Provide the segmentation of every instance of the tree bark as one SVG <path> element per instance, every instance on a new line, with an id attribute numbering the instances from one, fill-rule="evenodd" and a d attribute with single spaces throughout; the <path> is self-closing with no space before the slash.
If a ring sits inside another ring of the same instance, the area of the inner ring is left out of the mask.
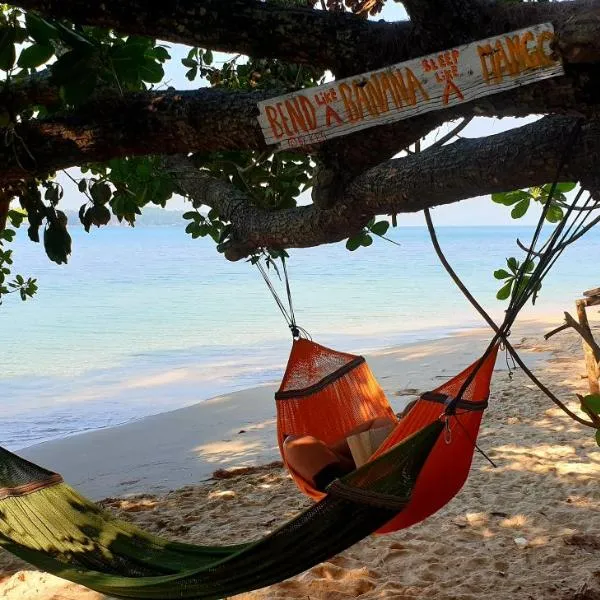
<path id="1" fill-rule="evenodd" d="M 87 162 L 102 162 L 116 157 L 234 149 L 262 149 L 266 147 L 257 119 L 258 112 L 257 103 L 267 95 L 260 92 L 231 92 L 214 89 L 202 88 L 195 91 L 144 92 L 125 96 L 107 95 L 87 104 L 79 110 L 42 120 L 33 120 L 17 125 L 11 143 L 0 148 L 0 181 L 4 183 L 39 175 Z"/>
<path id="2" fill-rule="evenodd" d="M 578 121 L 568 117 L 548 117 L 539 122 L 486 138 L 463 139 L 449 145 L 427 149 L 418 154 L 392 160 L 371 169 L 357 178 L 348 186 L 343 200 L 330 208 L 322 209 L 313 204 L 269 213 L 252 206 L 249 199 L 228 184 L 213 180 L 187 167 L 185 162 L 171 163 L 171 168 L 184 192 L 195 201 L 216 208 L 221 217 L 232 222 L 232 239 L 227 245 L 225 256 L 235 261 L 262 247 L 284 248 L 313 246 L 340 241 L 357 233 L 374 215 L 381 214 L 415 212 L 477 196 L 542 184 L 555 179 L 560 161 L 568 156 L 561 174 L 561 180 L 578 180 L 597 165 L 600 158 L 600 121 L 592 121 L 584 125 L 573 147 L 567 147 L 564 141 L 570 139 Z"/>
<path id="3" fill-rule="evenodd" d="M 257 102 L 278 92 L 235 92 L 216 89 L 201 88 L 194 91 L 143 92 L 122 96 L 111 94 L 100 96 L 78 109 L 68 113 L 41 120 L 33 120 L 16 125 L 13 143 L 0 147 L 0 181 L 6 183 L 87 162 L 99 162 L 122 156 L 225 150 L 265 149 L 266 145 L 256 117 L 258 113 Z M 600 112 L 600 73 L 597 69 L 566 77 L 552 79 L 411 119 L 358 132 L 326 143 L 322 151 L 325 156 L 335 156 L 337 167 L 353 176 L 389 158 L 442 123 L 466 116 L 525 116 L 533 113 L 572 112 L 592 117 Z M 308 152 L 315 148 L 305 147 L 297 151 Z"/>
<path id="4" fill-rule="evenodd" d="M 121 33 L 141 35 L 171 42 L 257 57 L 278 58 L 292 62 L 332 68 L 354 63 L 359 55 L 366 63 L 384 32 L 402 33 L 410 29 L 410 24 L 394 25 L 369 21 L 348 13 L 330 12 L 282 6 L 274 2 L 261 2 L 253 0 L 180 0 L 176 2 L 148 2 L 144 0 L 106 0 L 94 3 L 83 0 L 17 0 L 16 4 L 27 10 L 35 10 L 49 17 L 65 18 L 79 24 L 113 28 Z"/>
<path id="5" fill-rule="evenodd" d="M 351 14 L 284 7 L 274 2 L 260 2 L 252 0 L 180 0 L 175 3 L 150 3 L 143 0 L 104 0 L 95 4 L 82 0 L 17 0 L 16 4 L 27 10 L 34 10 L 48 16 L 68 19 L 80 24 L 114 28 L 121 33 L 142 35 L 182 44 L 253 56 L 278 58 L 290 62 L 310 64 L 330 69 L 338 76 L 346 76 L 449 48 L 454 45 L 488 37 L 551 20 L 560 34 L 563 26 L 574 35 L 583 30 L 581 42 L 571 45 L 558 47 L 571 62 L 598 60 L 600 39 L 592 30 L 598 31 L 597 15 L 592 12 L 600 9 L 600 0 L 578 0 L 550 3 L 492 3 L 475 0 L 456 2 L 438 2 L 413 0 L 406 5 L 417 19 L 415 24 L 408 22 L 390 23 L 366 20 Z M 587 19 L 578 24 L 569 20 L 587 13 Z"/>

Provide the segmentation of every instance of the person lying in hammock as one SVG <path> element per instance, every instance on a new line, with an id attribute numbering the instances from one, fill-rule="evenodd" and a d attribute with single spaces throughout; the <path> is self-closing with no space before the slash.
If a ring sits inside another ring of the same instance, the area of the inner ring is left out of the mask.
<path id="1" fill-rule="evenodd" d="M 305 480 L 309 482 L 318 490 L 325 491 L 330 483 L 356 469 L 357 465 L 354 459 L 347 439 L 366 431 L 382 429 L 387 435 L 396 424 L 391 418 L 379 417 L 365 422 L 345 434 L 343 438 L 329 445 L 311 435 L 298 436 L 290 435 L 286 437 L 283 443 L 283 451 L 286 464 Z M 403 418 L 418 400 L 414 399 L 403 410 L 395 416 L 399 419 Z M 381 440 L 385 439 L 386 435 L 382 435 Z M 377 449 L 373 448 L 373 452 Z"/>
<path id="2" fill-rule="evenodd" d="M 283 452 L 285 461 L 287 465 L 318 490 L 324 491 L 331 482 L 349 473 L 357 468 L 348 441 L 349 437 L 371 430 L 382 429 L 391 431 L 395 423 L 391 418 L 380 417 L 365 422 L 345 434 L 343 438 L 329 445 L 325 444 L 322 440 L 310 435 L 298 436 L 290 435 L 286 437 L 283 443 Z"/>

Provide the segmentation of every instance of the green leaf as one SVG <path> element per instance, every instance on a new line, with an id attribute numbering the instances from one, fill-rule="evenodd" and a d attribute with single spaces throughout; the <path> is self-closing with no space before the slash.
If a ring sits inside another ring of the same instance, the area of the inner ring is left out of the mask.
<path id="1" fill-rule="evenodd" d="M 26 216 L 26 213 L 18 210 L 9 210 L 8 217 L 13 225 L 18 228 L 22 223 Z"/>
<path id="2" fill-rule="evenodd" d="M 370 246 L 373 242 L 373 241 L 372 237 L 368 234 L 367 233 L 363 233 L 360 238 L 360 244 L 365 247 L 366 247 Z"/>
<path id="3" fill-rule="evenodd" d="M 15 31 L 13 27 L 6 27 L 0 30 L 0 70 L 9 71 L 13 66 L 16 58 L 15 47 Z"/>
<path id="4" fill-rule="evenodd" d="M 600 415 L 600 394 L 589 394 L 583 398 L 583 406 L 596 415 Z"/>
<path id="5" fill-rule="evenodd" d="M 494 272 L 494 277 L 499 280 L 508 279 L 506 278 L 512 277 L 510 273 L 503 269 L 499 269 L 495 271 Z"/>
<path id="6" fill-rule="evenodd" d="M 354 236 L 356 237 L 349 238 L 346 243 L 346 248 L 351 251 L 354 251 L 361 246 L 361 237 L 359 236 Z"/>
<path id="7" fill-rule="evenodd" d="M 199 220 L 201 216 L 197 211 L 186 211 L 182 216 L 183 219 L 188 220 L 190 219 L 195 220 Z"/>
<path id="8" fill-rule="evenodd" d="M 197 76 L 198 69 L 195 67 L 186 72 L 186 78 L 191 81 L 193 81 Z"/>
<path id="9" fill-rule="evenodd" d="M 546 216 L 546 220 L 551 223 L 557 223 L 563 220 L 564 214 L 562 208 L 558 206 L 553 204 L 548 209 Z"/>
<path id="10" fill-rule="evenodd" d="M 531 258 L 524 263 L 523 268 L 524 272 L 526 273 L 530 273 L 534 270 L 535 266 L 535 263 Z"/>
<path id="11" fill-rule="evenodd" d="M 153 49 L 153 53 L 156 59 L 162 62 L 164 62 L 170 59 L 171 58 L 169 53 L 165 47 L 161 46 L 158 46 Z"/>
<path id="12" fill-rule="evenodd" d="M 14 231 L 10 229 L 5 229 L 1 231 L 0 232 L 0 239 L 3 239 L 9 242 L 12 242 L 15 236 L 15 231 Z"/>
<path id="13" fill-rule="evenodd" d="M 49 258 L 58 264 L 67 263 L 71 250 L 71 238 L 64 224 L 54 220 L 48 222 L 47 226 L 44 231 L 44 247 Z"/>
<path id="14" fill-rule="evenodd" d="M 88 48 L 78 48 L 78 49 L 67 52 L 59 57 L 56 62 L 52 64 L 51 68 L 52 72 L 52 77 L 55 83 L 67 85 L 74 83 L 74 79 L 78 79 L 86 74 L 90 69 L 90 65 L 92 53 Z"/>
<path id="15" fill-rule="evenodd" d="M 110 210 L 105 206 L 100 204 L 96 204 L 89 210 L 91 222 L 98 227 L 106 225 L 110 222 L 111 216 Z"/>
<path id="16" fill-rule="evenodd" d="M 211 50 L 207 49 L 204 53 L 203 58 L 203 62 L 207 65 L 211 65 L 213 61 L 213 55 Z"/>
<path id="17" fill-rule="evenodd" d="M 140 78 L 144 81 L 151 83 L 159 83 L 163 79 L 164 75 L 164 70 L 161 64 L 150 58 L 146 58 L 139 68 L 139 72 Z"/>
<path id="18" fill-rule="evenodd" d="M 520 200 L 512 210 L 511 212 L 511 216 L 514 220 L 520 218 L 525 215 L 530 205 L 530 199 L 529 198 Z"/>
<path id="19" fill-rule="evenodd" d="M 56 20 L 55 25 L 59 36 L 62 41 L 69 46 L 73 48 L 85 48 L 90 49 L 94 47 L 91 41 L 79 33 L 61 23 Z"/>
<path id="20" fill-rule="evenodd" d="M 380 221 L 372 225 L 370 229 L 372 233 L 376 235 L 381 236 L 385 235 L 389 228 L 389 222 L 385 221 Z"/>
<path id="21" fill-rule="evenodd" d="M 196 60 L 188 58 L 182 58 L 181 61 L 182 65 L 188 68 L 193 68 L 197 66 L 198 64 Z"/>
<path id="22" fill-rule="evenodd" d="M 103 205 L 110 201 L 112 195 L 112 191 L 110 187 L 107 183 L 103 182 L 95 182 L 90 188 L 90 193 L 95 204 Z"/>
<path id="23" fill-rule="evenodd" d="M 78 183 L 78 188 L 80 192 L 84 193 L 87 189 L 87 180 L 84 178 L 82 178 Z"/>
<path id="24" fill-rule="evenodd" d="M 41 44 L 48 44 L 49 40 L 58 38 L 58 31 L 52 24 L 35 14 L 28 12 L 25 16 L 26 27 L 29 35 L 37 42 Z"/>
<path id="25" fill-rule="evenodd" d="M 22 50 L 16 65 L 22 68 L 35 68 L 47 62 L 54 54 L 54 49 L 50 45 L 38 44 L 34 44 Z"/>
<path id="26" fill-rule="evenodd" d="M 519 266 L 519 264 L 515 257 L 511 257 L 507 259 L 507 265 L 514 275 L 515 274 L 517 273 Z"/>
<path id="27" fill-rule="evenodd" d="M 513 280 L 512 279 L 507 283 L 497 292 L 496 297 L 497 299 L 501 300 L 505 300 L 509 298 L 511 294 L 511 289 L 513 284 Z"/>
<path id="28" fill-rule="evenodd" d="M 564 193 L 570 192 L 571 191 L 575 188 L 577 184 L 574 182 L 563 182 L 557 184 L 555 189 L 559 192 Z"/>
<path id="29" fill-rule="evenodd" d="M 504 204 L 502 205 L 510 206 L 519 202 L 530 198 L 530 194 L 523 190 L 514 190 L 514 191 L 492 194 L 492 200 L 497 203 Z"/>

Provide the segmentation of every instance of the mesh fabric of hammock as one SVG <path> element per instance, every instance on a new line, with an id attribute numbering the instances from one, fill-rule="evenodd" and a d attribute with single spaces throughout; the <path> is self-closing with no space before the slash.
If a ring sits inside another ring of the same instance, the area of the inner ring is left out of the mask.
<path id="1" fill-rule="evenodd" d="M 287 435 L 312 435 L 328 444 L 342 439 L 346 433 L 369 419 L 385 417 L 396 421 L 396 426 L 371 459 L 375 460 L 397 444 L 443 417 L 445 432 L 436 442 L 418 478 L 409 503 L 394 519 L 379 529 L 379 533 L 386 533 L 410 526 L 430 516 L 451 500 L 464 484 L 470 468 L 483 412 L 487 405 L 491 379 L 498 349 L 496 344 L 485 358 L 474 363 L 462 372 L 431 392 L 422 395 L 404 418 L 398 421 L 386 397 L 364 358 L 330 349 L 302 337 L 294 341 L 284 377 L 279 390 L 276 394 L 278 441 L 284 463 L 283 442 Z M 318 501 L 327 496 L 285 464 L 299 489 L 308 496 Z M 460 391 L 468 379 L 472 379 L 462 393 L 454 414 L 443 415 L 446 406 Z"/>
<path id="2" fill-rule="evenodd" d="M 122 598 L 157 599 L 217 599 L 273 584 L 303 571 L 335 555 L 372 533 L 402 511 L 408 503 L 418 475 L 442 431 L 442 422 L 436 421 L 382 455 L 332 484 L 328 495 L 274 532 L 253 543 L 230 546 L 199 546 L 169 541 L 149 534 L 132 525 L 117 519 L 80 495 L 57 475 L 33 464 L 4 449 L 0 449 L 0 546 L 43 570 L 109 595 Z"/>
<path id="3" fill-rule="evenodd" d="M 476 376 L 463 395 L 455 415 L 440 419 L 448 396 L 461 387 L 474 365 L 430 394 L 425 394 L 396 426 L 374 457 L 360 468 L 330 484 L 325 495 L 292 474 L 302 490 L 319 501 L 279 529 L 255 542 L 231 546 L 202 546 L 173 542 L 153 536 L 97 507 L 65 483 L 60 476 L 0 448 L 0 545 L 37 567 L 100 592 L 121 598 L 160 599 L 214 599 L 270 585 L 299 573 L 335 555 L 372 533 L 393 531 L 419 521 L 443 506 L 461 488 L 469 469 L 482 412 L 486 405 L 495 351 L 479 365 Z M 304 339 L 295 340 L 288 365 L 277 399 L 279 442 L 285 433 L 310 433 L 331 442 L 364 420 L 379 416 L 396 417 L 363 357 L 337 352 Z"/>

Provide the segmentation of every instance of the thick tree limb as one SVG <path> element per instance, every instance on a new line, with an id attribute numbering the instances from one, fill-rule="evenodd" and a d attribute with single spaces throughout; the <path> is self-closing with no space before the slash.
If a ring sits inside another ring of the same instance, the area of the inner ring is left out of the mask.
<path id="1" fill-rule="evenodd" d="M 449 145 L 432 148 L 415 155 L 389 161 L 364 173 L 347 187 L 345 200 L 328 209 L 321 209 L 313 205 L 272 212 L 263 211 L 252 206 L 249 200 L 230 191 L 227 202 L 213 190 L 229 185 L 218 181 L 206 192 L 206 178 L 179 163 L 174 169 L 191 198 L 218 210 L 223 218 L 232 220 L 233 236 L 225 255 L 231 260 L 236 260 L 263 246 L 278 248 L 305 247 L 340 241 L 356 233 L 373 215 L 413 212 L 481 195 L 542 184 L 553 179 L 564 150 L 563 144 L 573 129 L 575 120 L 567 117 L 548 117 L 539 122 L 486 138 L 463 139 Z M 600 157 L 600 121 L 593 121 L 583 126 L 580 138 L 570 154 L 562 174 L 565 179 L 579 180 L 597 164 Z"/>
<path id="2" fill-rule="evenodd" d="M 231 222 L 233 242 L 227 245 L 225 256 L 230 260 L 239 260 L 261 247 L 307 247 L 323 243 L 339 241 L 359 231 L 367 223 L 369 216 L 361 214 L 360 210 L 349 211 L 346 206 L 337 206 L 329 210 L 321 210 L 313 205 L 271 212 L 252 206 L 251 201 L 248 197 L 232 185 L 195 169 L 192 162 L 187 157 L 178 156 L 165 159 L 165 166 L 172 174 L 181 193 L 190 198 L 196 206 L 205 205 L 217 210 L 222 219 Z"/>
<path id="3" fill-rule="evenodd" d="M 257 102 L 278 92 L 233 92 L 216 89 L 201 88 L 195 91 L 153 91 L 122 96 L 106 94 L 70 113 L 41 120 L 33 120 L 16 126 L 13 143 L 0 147 L 0 182 L 4 183 L 87 162 L 99 162 L 122 156 L 146 154 L 166 154 L 233 149 L 265 149 L 265 143 L 257 121 Z M 491 96 L 415 118 L 349 135 L 326 144 L 325 154 L 335 157 L 338 168 L 354 176 L 385 160 L 448 120 L 474 115 L 495 116 L 523 116 L 534 113 L 575 112 L 593 117 L 600 112 L 600 74 L 590 70 L 580 77 L 551 79 L 513 91 Z"/>
<path id="4" fill-rule="evenodd" d="M 479 0 L 404 0 L 403 4 L 414 26 L 415 34 L 431 39 L 442 35 L 451 46 L 462 43 L 466 39 L 478 39 L 477 35 L 481 28 L 481 21 L 486 22 L 490 20 L 489 10 L 492 4 Z"/>
<path id="5" fill-rule="evenodd" d="M 14 81 L 9 84 L 4 84 L 0 89 L 0 106 L 7 108 L 12 114 L 16 114 L 25 108 L 38 105 L 48 107 L 60 103 L 59 88 L 51 82 L 51 74 L 48 69 L 44 69 L 27 77 L 26 79 L 19 81 Z"/>
<path id="6" fill-rule="evenodd" d="M 94 3 L 83 0 L 16 0 L 15 4 L 28 10 L 34 10 L 51 17 L 66 18 L 76 23 L 113 28 L 122 33 L 141 35 L 191 46 L 198 46 L 226 52 L 246 54 L 255 57 L 269 57 L 334 69 L 345 64 L 351 64 L 360 56 L 367 63 L 382 36 L 392 32 L 402 34 L 411 27 L 408 23 L 397 25 L 381 22 L 367 21 L 352 14 L 289 8 L 274 2 L 261 2 L 253 0 L 180 0 L 176 2 L 148 2 L 144 0 L 105 0 Z"/>
<path id="7" fill-rule="evenodd" d="M 482 195 L 538 185 L 554 179 L 561 155 L 565 152 L 564 143 L 575 125 L 575 118 L 555 116 L 547 117 L 534 123 L 499 134 L 477 139 L 461 139 L 452 144 L 436 148 L 403 158 L 391 160 L 371 169 L 356 179 L 345 191 L 348 203 L 360 202 L 362 208 L 373 214 L 387 214 L 395 212 L 413 212 Z M 567 159 L 561 175 L 564 180 L 580 180 L 597 167 L 600 157 L 600 120 L 589 120 L 582 128 L 580 137 L 573 149 L 568 149 Z"/>
<path id="8" fill-rule="evenodd" d="M 87 104 L 78 111 L 38 121 L 34 120 L 17 125 L 11 144 L 0 147 L 0 182 L 5 183 L 22 178 L 92 161 L 105 161 L 112 158 L 133 155 L 162 154 L 233 149 L 260 149 L 266 146 L 256 118 L 258 111 L 256 103 L 266 95 L 262 93 L 229 92 L 215 89 L 202 88 L 195 91 L 178 92 L 174 91 L 137 93 L 125 96 L 107 95 Z"/>
<path id="9" fill-rule="evenodd" d="M 104 0 L 95 4 L 81 0 L 17 0 L 16 5 L 53 17 L 66 18 L 78 23 L 113 28 L 123 33 L 138 34 L 183 44 L 260 57 L 270 57 L 329 68 L 339 76 L 361 72 L 447 48 L 453 45 L 487 37 L 546 21 L 552 21 L 561 36 L 563 26 L 571 38 L 582 35 L 581 41 L 557 46 L 571 62 L 598 60 L 600 49 L 600 38 L 592 34 L 599 29 L 592 12 L 584 19 L 586 12 L 600 9 L 600 0 L 577 0 L 549 3 L 490 3 L 473 0 L 449 3 L 414 0 L 407 4 L 417 19 L 414 27 L 410 22 L 391 23 L 367 21 L 352 14 L 288 8 L 272 2 L 260 2 L 253 0 L 180 0 L 175 3 L 152 3 L 141 0 Z M 424 19 L 428 14 L 432 24 L 445 22 L 446 27 L 426 26 Z M 467 7 L 468 11 L 461 17 L 459 7 Z M 569 21 L 579 15 L 583 20 L 577 23 Z M 480 14 L 474 14 L 479 3 Z M 459 24 L 452 28 L 453 18 Z"/>

